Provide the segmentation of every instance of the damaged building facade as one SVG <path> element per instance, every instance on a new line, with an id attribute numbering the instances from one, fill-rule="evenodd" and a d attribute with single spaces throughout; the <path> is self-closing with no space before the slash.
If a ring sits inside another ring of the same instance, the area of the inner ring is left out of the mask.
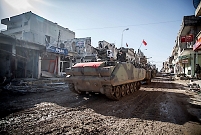
<path id="1" fill-rule="evenodd" d="M 11 61 L 9 61 L 10 65 L 6 67 L 11 70 L 5 73 L 2 70 L 1 76 L 5 76 L 4 74 L 10 74 L 16 77 L 28 77 L 39 78 L 44 73 L 48 73 L 58 75 L 60 75 L 63 70 L 66 66 L 70 66 L 72 60 L 70 56 L 77 54 L 71 50 L 68 51 L 67 46 L 68 46 L 65 41 L 75 38 L 75 33 L 67 28 L 60 26 L 56 23 L 47 20 L 31 12 L 27 12 L 22 14 L 7 18 L 1 20 L 1 24 L 7 25 L 7 30 L 1 32 L 1 37 L 4 40 L 1 40 L 0 47 L 1 51 L 0 55 L 5 56 L 5 61 L 1 60 L 4 64 L 8 59 Z M 9 59 L 14 56 L 14 60 Z M 5 69 L 5 67 L 0 68 Z"/>
<path id="2" fill-rule="evenodd" d="M 30 78 L 38 78 L 40 69 L 39 70 L 40 65 L 39 60 L 40 55 L 44 50 L 45 52 L 45 47 L 35 43 L 29 42 L 14 38 L 10 36 L 0 33 L 0 58 L 1 56 L 0 62 L 2 63 L 0 67 L 0 76 L 1 78 L 5 77 L 10 78 L 25 78 L 23 77 Z"/>
<path id="3" fill-rule="evenodd" d="M 117 55 L 120 50 L 122 50 L 126 53 L 126 57 L 127 61 L 131 61 L 130 62 L 134 61 L 134 60 L 138 62 L 139 61 L 137 57 L 137 53 L 133 51 L 135 50 L 132 48 L 126 48 L 122 47 L 118 49 L 116 48 L 114 43 L 110 43 L 104 40 L 103 41 L 99 41 L 98 44 L 98 49 L 108 48 L 106 49 L 110 50 L 110 54 L 108 54 L 108 57 L 110 57 L 109 55 L 115 59 L 117 59 Z"/>
<path id="4" fill-rule="evenodd" d="M 167 60 L 163 66 L 163 71 L 168 72 L 172 71 L 176 74 L 178 75 L 180 74 L 184 74 L 189 77 L 195 77 L 195 65 L 197 64 L 201 65 L 201 16 L 201 1 L 199 0 L 195 0 L 193 4 L 194 4 L 195 9 L 195 15 L 185 16 L 184 15 L 182 24 L 175 41 L 175 45 L 173 48 L 172 53 L 168 60 Z"/>
<path id="5" fill-rule="evenodd" d="M 50 21 L 31 12 L 27 12 L 8 18 L 2 19 L 1 24 L 7 25 L 7 30 L 1 31 L 0 36 L 0 55 L 2 59 L 0 60 L 3 64 L 0 68 L 0 76 L 2 77 L 6 76 L 16 78 L 32 78 L 49 77 L 60 76 L 65 73 L 65 68 L 70 68 L 76 63 L 83 62 L 87 62 L 97 60 L 97 50 L 91 44 L 91 37 L 79 38 L 75 38 L 75 32 L 61 26 L 56 23 Z M 102 49 L 107 46 L 110 53 L 115 60 L 119 49 L 115 48 L 115 44 L 107 42 L 103 40 L 98 42 L 98 49 Z M 133 61 L 136 54 L 132 48 L 122 48 L 125 50 L 128 61 Z"/>
<path id="6" fill-rule="evenodd" d="M 181 74 L 183 73 L 187 75 L 188 76 L 193 77 L 195 73 L 194 72 L 195 68 L 195 64 L 200 64 L 199 61 L 199 59 L 200 51 L 194 51 L 193 49 L 193 45 L 196 43 L 197 39 L 197 35 L 201 29 L 201 18 L 193 15 L 191 16 L 184 16 L 183 19 L 182 26 L 180 30 L 175 43 L 176 43 L 172 51 L 172 56 L 170 56 L 169 61 L 169 68 L 170 70 L 174 70 L 174 73 Z"/>
<path id="7" fill-rule="evenodd" d="M 69 67 L 73 66 L 71 65 L 73 64 L 81 62 L 86 62 L 90 61 L 97 56 L 94 53 L 93 46 L 91 44 L 91 37 L 87 37 L 85 38 L 76 38 L 65 41 L 66 46 L 69 51 L 69 52 L 73 52 L 76 54 L 72 55 L 71 54 L 72 63 Z"/>

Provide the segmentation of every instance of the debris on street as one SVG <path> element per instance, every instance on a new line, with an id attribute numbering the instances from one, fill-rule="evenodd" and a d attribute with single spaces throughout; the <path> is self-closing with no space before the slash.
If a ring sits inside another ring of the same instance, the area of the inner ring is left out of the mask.
<path id="1" fill-rule="evenodd" d="M 199 135 L 201 132 L 201 125 L 199 119 L 200 113 L 199 109 L 201 105 L 194 106 L 190 104 L 199 101 L 194 99 L 193 92 L 189 93 L 186 93 L 185 85 L 176 81 L 170 81 L 164 77 L 157 77 L 148 85 L 143 85 L 141 89 L 133 94 L 121 99 L 120 101 L 113 101 L 109 99 L 104 95 L 91 93 L 87 94 L 79 95 L 73 93 L 68 89 L 68 85 L 61 81 L 59 82 L 55 81 L 51 82 L 44 81 L 46 85 L 41 86 L 36 89 L 44 92 L 25 92 L 24 94 L 14 93 L 10 90 L 2 90 L 0 97 L 0 107 L 3 108 L 0 112 L 1 116 L 0 123 L 0 134 L 188 134 Z M 23 87 L 29 89 L 37 84 L 43 84 L 36 82 L 29 86 L 27 82 L 25 86 L 10 86 L 19 90 Z M 43 91 L 46 89 L 53 87 L 55 89 Z M 200 95 L 197 94 L 197 99 Z"/>

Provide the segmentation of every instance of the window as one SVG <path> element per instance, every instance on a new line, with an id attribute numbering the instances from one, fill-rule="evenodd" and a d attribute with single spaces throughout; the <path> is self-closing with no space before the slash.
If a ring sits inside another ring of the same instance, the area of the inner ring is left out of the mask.
<path id="1" fill-rule="evenodd" d="M 50 36 L 46 35 L 45 34 L 47 42 L 50 43 Z"/>

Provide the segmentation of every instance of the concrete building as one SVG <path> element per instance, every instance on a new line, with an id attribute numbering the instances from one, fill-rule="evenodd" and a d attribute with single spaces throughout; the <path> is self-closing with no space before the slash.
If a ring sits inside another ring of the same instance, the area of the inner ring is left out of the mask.
<path id="1" fill-rule="evenodd" d="M 196 37 L 199 32 L 201 29 L 201 19 L 200 17 L 196 17 L 193 15 L 191 16 L 184 16 L 182 26 L 179 33 L 180 40 L 179 44 L 180 50 L 179 48 L 180 54 L 179 59 L 181 64 L 183 68 L 183 72 L 188 76 L 193 77 L 194 75 L 195 65 L 198 61 L 196 59 L 197 57 L 201 52 L 197 52 L 197 53 L 193 51 L 193 45 L 194 45 L 196 41 Z M 185 40 L 185 41 L 182 39 L 183 37 Z"/>
<path id="2" fill-rule="evenodd" d="M 40 69 L 39 74 L 43 71 L 49 72 L 58 75 L 63 71 L 61 70 L 65 68 L 64 65 L 70 65 L 71 59 L 67 58 L 68 54 L 72 54 L 73 55 L 70 50 L 67 49 L 64 42 L 67 40 L 76 38 L 75 37 L 75 33 L 67 28 L 60 26 L 56 23 L 50 21 L 31 12 L 28 12 L 8 18 L 3 19 L 2 18 L 1 23 L 7 25 L 7 30 L 1 32 L 4 34 L 9 35 L 17 39 L 18 39 L 40 45 L 46 48 L 46 51 L 40 55 L 41 71 Z M 62 59 L 60 58 L 63 57 Z"/>
<path id="3" fill-rule="evenodd" d="M 25 13 L 8 18 L 3 19 L 2 18 L 1 23 L 7 25 L 7 29 L 6 31 L 2 31 L 3 34 L 14 36 L 15 38 L 31 42 L 43 45 L 44 47 L 46 44 L 45 40 L 47 37 L 47 40 L 51 43 L 57 43 L 55 44 L 59 46 L 57 47 L 62 47 L 61 44 L 57 44 L 61 41 L 65 41 L 66 40 L 75 38 L 75 33 L 67 28 L 65 28 L 61 26 L 56 23 L 50 21 L 31 12 L 27 12 Z"/>
<path id="4" fill-rule="evenodd" d="M 195 36 L 195 40 L 196 38 L 195 44 L 193 46 L 193 50 L 195 53 L 196 54 L 195 59 L 195 63 L 201 65 L 201 24 L 200 22 L 199 29 L 198 28 L 197 32 Z M 198 4 L 195 4 L 195 8 L 196 8 L 195 12 L 195 16 L 198 17 L 200 17 L 201 19 L 200 15 L 201 17 L 201 0 L 193 0 Z"/>
<path id="5" fill-rule="evenodd" d="M 185 74 L 190 77 L 194 77 L 195 68 L 195 64 L 200 64 L 201 66 L 201 17 L 198 16 L 201 16 L 201 0 L 193 0 L 193 4 L 195 8 L 195 15 L 188 16 L 184 16 L 181 28 L 175 41 L 175 46 L 173 47 L 172 56 L 171 54 L 172 61 L 172 65 L 174 69 L 174 73 L 179 74 Z"/>
<path id="6" fill-rule="evenodd" d="M 163 66 L 161 70 L 161 72 L 169 73 L 170 70 L 169 65 L 169 59 L 167 60 L 164 62 L 163 61 Z"/>
<path id="7" fill-rule="evenodd" d="M 82 62 L 87 62 L 91 61 L 91 59 L 95 58 L 95 56 L 93 48 L 91 44 L 91 37 L 87 37 L 85 38 L 76 38 L 69 40 L 65 41 L 64 45 L 65 43 L 67 48 L 67 49 L 75 53 L 74 55 L 71 55 L 72 59 L 74 59 L 74 62 L 73 60 L 72 64 Z"/>
<path id="8" fill-rule="evenodd" d="M 180 57 L 181 51 L 181 47 L 180 49 L 179 44 L 180 40 L 179 39 L 181 38 L 177 37 L 175 41 L 175 46 L 173 48 L 171 56 L 170 55 L 171 60 L 169 60 L 171 63 L 169 68 L 172 68 L 174 73 L 176 74 L 180 74 L 183 73 L 183 69 L 181 60 L 179 59 Z"/>
<path id="9" fill-rule="evenodd" d="M 201 0 L 193 0 L 193 4 L 195 8 L 195 15 L 196 17 L 201 16 Z"/>
<path id="10" fill-rule="evenodd" d="M 197 38 L 199 33 L 201 29 L 201 18 L 193 15 L 189 16 L 184 16 L 181 28 L 175 41 L 175 45 L 173 48 L 173 50 L 169 60 L 167 60 L 171 62 L 167 65 L 169 65 L 169 68 L 174 70 L 174 73 L 179 74 L 185 74 L 190 77 L 194 77 L 195 64 L 201 62 L 201 58 L 199 61 L 199 55 L 201 55 L 201 52 L 199 51 L 193 51 L 193 45 L 197 42 Z"/>
<path id="11" fill-rule="evenodd" d="M 111 52 L 111 56 L 115 59 L 118 57 L 116 57 L 117 55 L 118 49 L 116 48 L 114 43 L 110 43 L 104 40 L 103 41 L 99 41 L 98 44 L 98 49 L 108 48 L 108 50 L 111 50 L 112 54 Z"/>
<path id="12" fill-rule="evenodd" d="M 42 52 L 45 51 L 45 47 L 35 43 L 29 42 L 22 40 L 17 39 L 7 35 L 0 33 L 0 58 L 1 56 L 0 63 L 1 63 L 0 70 L 0 78 L 6 77 L 9 78 L 38 78 L 40 77 L 41 63 L 40 61 Z"/>
<path id="13" fill-rule="evenodd" d="M 131 61 L 135 60 L 135 53 L 133 48 L 127 48 L 128 52 L 127 50 L 126 56 L 128 61 L 133 62 Z"/>

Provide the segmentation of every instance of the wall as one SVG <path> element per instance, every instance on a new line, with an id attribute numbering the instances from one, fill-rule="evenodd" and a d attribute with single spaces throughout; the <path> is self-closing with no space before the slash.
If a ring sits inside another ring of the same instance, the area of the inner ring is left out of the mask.
<path id="1" fill-rule="evenodd" d="M 7 53 L 10 52 L 11 52 L 11 47 L 13 46 L 5 45 L 0 43 L 0 64 L 1 62 L 0 71 L 0 77 L 2 80 L 2 77 L 7 76 L 5 75 L 10 76 L 11 66 L 10 62 L 11 64 L 11 60 L 12 58 L 11 53 Z M 6 51 L 8 52 L 5 52 Z"/>
<path id="2" fill-rule="evenodd" d="M 17 68 L 16 77 L 19 78 L 38 78 L 39 71 L 38 66 L 39 55 L 39 51 L 34 50 L 30 49 L 28 49 L 20 47 L 16 47 L 16 53 L 18 56 L 16 59 Z"/>
<path id="3" fill-rule="evenodd" d="M 8 30 L 3 32 L 4 33 L 12 36 L 18 39 L 23 39 L 21 40 L 32 42 L 41 45 L 46 46 L 46 44 L 45 40 L 48 39 L 49 43 L 54 46 L 58 47 L 65 48 L 65 44 L 63 43 L 67 40 L 76 38 L 75 37 L 75 33 L 67 28 L 62 27 L 57 24 L 52 22 L 37 15 L 31 12 L 27 12 L 10 18 L 10 22 L 9 19 L 3 23 L 7 25 Z M 39 58 L 39 53 L 35 52 L 32 56 L 33 56 L 32 59 L 28 59 L 31 61 L 26 64 L 22 61 L 18 61 L 18 69 L 21 70 L 19 74 L 18 75 L 22 75 L 22 76 L 26 74 L 26 72 L 31 72 L 31 76 L 36 76 L 36 73 L 38 78 L 41 71 L 40 72 L 39 66 L 43 70 L 49 70 L 52 72 L 53 68 L 52 70 L 54 64 L 51 61 L 50 66 L 51 67 L 46 67 L 49 66 L 49 62 L 45 61 L 40 61 Z M 61 59 L 57 59 L 57 65 L 58 67 L 54 69 L 53 73 L 59 73 L 60 62 L 58 61 Z M 86 47 L 88 48 L 86 49 L 90 51 L 90 47 Z M 56 57 L 59 58 L 59 54 L 54 54 L 58 56 Z M 20 74 L 21 72 L 25 72 L 22 74 Z M 31 63 L 35 63 L 34 65 Z M 33 65 L 30 67 L 28 66 Z"/>
<path id="4" fill-rule="evenodd" d="M 71 39 L 75 38 L 75 33 L 66 28 L 60 26 L 56 23 L 54 23 L 43 18 L 31 12 L 27 12 L 10 18 L 9 24 L 8 22 L 7 25 L 7 31 L 2 32 L 5 34 L 12 35 L 19 39 L 21 39 L 39 44 L 44 45 L 45 45 L 45 35 L 50 36 L 50 43 L 57 42 L 58 40 L 59 32 L 60 34 L 60 40 L 63 41 L 68 40 L 66 39 Z"/>
<path id="5" fill-rule="evenodd" d="M 34 42 L 36 42 L 45 45 L 45 35 L 50 36 L 50 43 L 56 43 L 57 45 L 58 38 L 59 36 L 59 40 L 64 41 L 66 40 L 75 38 L 75 33 L 71 31 L 68 29 L 64 28 L 60 26 L 56 23 L 54 23 L 43 18 L 34 14 L 32 14 L 30 21 L 30 33 L 31 31 L 33 35 L 34 33 Z"/>
<path id="6" fill-rule="evenodd" d="M 128 49 L 128 53 L 125 55 L 127 55 L 127 59 L 130 61 L 133 61 L 135 59 L 134 56 L 134 49 L 132 50 L 133 49 Z"/>
<path id="7" fill-rule="evenodd" d="M 41 68 L 42 66 L 41 70 L 43 71 L 46 71 L 52 73 L 56 72 L 55 71 L 55 67 L 57 58 L 55 54 L 50 53 L 47 53 L 43 54 L 41 58 L 42 59 Z"/>

